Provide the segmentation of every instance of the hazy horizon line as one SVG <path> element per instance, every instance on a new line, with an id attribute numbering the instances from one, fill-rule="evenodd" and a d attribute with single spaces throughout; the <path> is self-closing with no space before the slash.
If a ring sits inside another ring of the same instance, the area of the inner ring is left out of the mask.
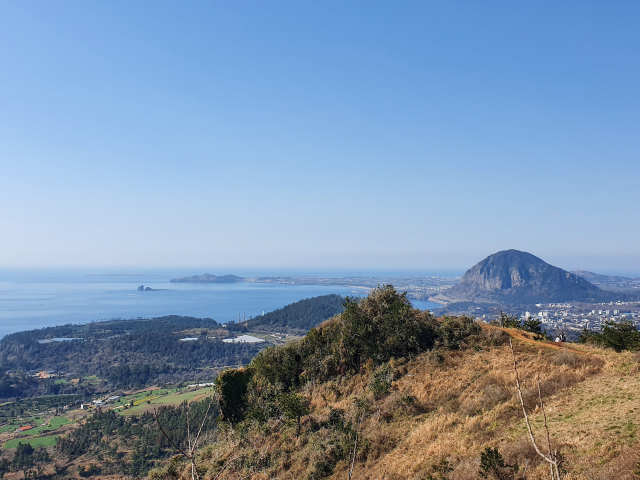
<path id="1" fill-rule="evenodd" d="M 79 274 L 87 276 L 129 276 L 133 277 L 152 276 L 168 276 L 175 277 L 207 274 L 218 275 L 237 275 L 245 278 L 290 276 L 295 277 L 334 277 L 338 278 L 357 277 L 460 277 L 473 265 L 464 268 L 457 267 L 443 268 L 405 268 L 401 267 L 395 268 L 384 267 L 376 268 L 349 267 L 341 268 L 307 266 L 301 267 L 261 267 L 193 266 L 178 267 L 174 266 L 20 266 L 0 266 L 0 273 L 29 274 L 50 272 Z M 616 269 L 577 268 L 564 269 L 568 271 L 583 270 L 602 275 L 623 276 L 634 278 L 640 278 L 640 271 L 633 269 L 626 270 Z"/>

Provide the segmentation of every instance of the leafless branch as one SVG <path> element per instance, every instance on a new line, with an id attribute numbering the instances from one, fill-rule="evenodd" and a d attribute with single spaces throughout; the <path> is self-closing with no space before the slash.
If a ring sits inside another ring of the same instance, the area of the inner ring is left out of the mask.
<path id="1" fill-rule="evenodd" d="M 355 463 L 357 447 L 360 427 L 362 422 L 362 415 L 360 415 L 358 421 L 358 425 L 357 427 L 355 439 L 353 453 L 348 478 L 351 480 Z"/>
<path id="2" fill-rule="evenodd" d="M 154 409 L 154 415 L 157 423 L 161 431 L 164 436 L 171 444 L 175 449 L 183 455 L 188 458 L 190 458 L 190 455 L 186 453 L 178 446 L 174 443 L 166 433 L 163 428 L 159 420 L 156 409 Z"/>
<path id="3" fill-rule="evenodd" d="M 544 404 L 541 396 L 541 392 L 539 375 L 538 373 L 537 379 L 537 383 L 540 403 L 544 421 L 544 425 L 546 433 L 548 449 L 548 453 L 549 457 L 554 459 L 553 467 L 551 467 L 555 469 L 555 474 L 558 480 L 560 479 L 558 467 L 558 459 L 556 454 L 552 454 L 551 448 L 549 428 L 548 427 L 546 413 L 544 408 Z"/>
<path id="4" fill-rule="evenodd" d="M 231 462 L 237 458 L 238 457 L 233 457 L 225 463 L 223 467 L 216 475 L 212 480 L 217 480 L 219 476 L 227 467 Z"/>
<path id="5" fill-rule="evenodd" d="M 188 406 L 186 410 L 187 422 L 187 436 L 188 448 L 190 452 L 192 450 L 191 445 L 190 425 L 189 413 L 189 409 Z"/>
<path id="6" fill-rule="evenodd" d="M 197 443 L 200 437 L 202 430 L 207 419 L 212 405 L 215 398 L 215 396 L 212 396 L 207 410 L 206 412 L 203 420 L 196 436 L 193 447 L 194 449 L 197 447 Z"/>
<path id="7" fill-rule="evenodd" d="M 515 375 L 516 385 L 525 421 L 531 442 L 538 455 L 542 457 L 547 462 L 550 464 L 551 474 L 551 480 L 560 480 L 560 478 L 557 459 L 552 457 L 551 455 L 547 456 L 539 449 L 535 440 L 525 407 L 519 380 L 519 376 L 517 368 L 517 364 L 514 350 L 511 338 L 509 340 L 513 361 Z M 546 414 L 545 416 L 545 428 L 546 426 Z M 541 400 L 540 389 L 539 389 L 540 400 Z M 550 448 L 550 440 L 549 442 L 549 450 Z M 547 430 L 547 436 L 548 434 L 548 428 Z M 539 388 L 539 381 L 538 386 Z"/>
<path id="8" fill-rule="evenodd" d="M 195 454 L 197 443 L 205 423 L 208 417 L 214 397 L 212 397 L 199 430 L 194 441 L 191 437 L 189 412 L 187 408 L 187 442 L 188 448 L 186 452 L 175 443 L 171 439 L 165 431 L 161 424 L 158 416 L 157 409 L 154 409 L 154 415 L 159 428 L 164 436 L 176 450 L 181 455 L 189 459 L 191 466 L 191 474 L 192 480 L 196 480 L 199 476 L 197 472 L 197 468 L 195 460 Z"/>

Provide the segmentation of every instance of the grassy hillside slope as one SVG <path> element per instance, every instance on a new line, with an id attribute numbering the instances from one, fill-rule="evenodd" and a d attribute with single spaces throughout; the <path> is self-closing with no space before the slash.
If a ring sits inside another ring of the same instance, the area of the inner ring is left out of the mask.
<path id="1" fill-rule="evenodd" d="M 391 394 L 379 400 L 373 399 L 361 426 L 353 479 L 426 479 L 430 478 L 479 479 L 480 456 L 486 447 L 497 447 L 507 462 L 521 466 L 520 476 L 503 478 L 549 479 L 548 470 L 531 447 L 516 395 L 511 354 L 508 345 L 452 353 L 440 358 L 427 353 L 395 368 Z M 542 415 L 536 405 L 535 376 L 540 373 L 552 444 L 563 456 L 566 479 L 636 479 L 640 449 L 637 429 L 640 424 L 640 382 L 638 358 L 630 353 L 621 354 L 585 349 L 585 354 L 553 349 L 532 343 L 514 342 L 525 395 L 537 440 L 543 445 Z M 331 422 L 332 410 L 343 409 L 345 419 L 355 425 L 358 413 L 355 400 L 367 395 L 372 374 L 363 374 L 304 388 L 304 393 L 310 400 L 311 415 L 303 419 L 301 437 L 295 438 L 295 425 L 282 417 L 263 424 L 251 422 L 221 434 L 218 441 L 201 450 L 201 464 L 212 479 L 224 468 L 218 479 L 322 478 L 348 479 L 348 455 L 343 455 L 329 474 L 332 458 L 341 456 L 339 450 L 352 449 L 355 437 L 336 428 Z M 483 327 L 485 339 L 505 340 L 503 334 L 492 327 Z M 158 471 L 155 478 L 182 478 L 178 475 L 166 477 Z M 441 465 L 448 465 L 452 471 L 442 474 Z"/>
<path id="2" fill-rule="evenodd" d="M 249 419 L 222 430 L 217 441 L 205 447 L 200 454 L 200 467 L 207 478 L 229 479 L 238 478 L 263 479 L 346 478 L 357 432 L 359 438 L 352 479 L 479 479 L 481 453 L 488 447 L 497 447 L 506 463 L 520 466 L 517 474 L 505 472 L 492 478 L 549 479 L 549 471 L 530 445 L 514 385 L 513 366 L 507 331 L 484 325 L 480 334 L 468 340 L 460 351 L 429 351 L 407 361 L 389 361 L 391 388 L 387 394 L 375 388 L 376 370 L 365 368 L 359 373 L 316 384 L 308 383 L 299 391 L 309 400 L 310 413 L 302 419 L 300 436 L 296 438 L 296 424 L 284 415 L 261 422 Z M 618 354 L 597 349 L 569 346 L 565 349 L 519 335 L 514 344 L 526 403 L 538 441 L 544 446 L 544 436 L 535 380 L 538 373 L 550 428 L 552 445 L 563 456 L 563 479 L 637 479 L 639 449 L 637 428 L 640 423 L 640 366 L 637 354 L 626 353 Z M 154 471 L 151 478 L 188 478 L 188 472 L 174 466 L 173 470 Z"/>

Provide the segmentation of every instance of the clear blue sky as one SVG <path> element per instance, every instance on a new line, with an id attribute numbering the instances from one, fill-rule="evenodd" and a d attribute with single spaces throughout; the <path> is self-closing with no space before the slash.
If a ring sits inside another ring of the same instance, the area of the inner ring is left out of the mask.
<path id="1" fill-rule="evenodd" d="M 599 271 L 640 273 L 640 2 L 493 2 L 347 2 L 331 2 L 116 2 L 0 2 L 0 266 L 188 267 L 222 273 L 235 267 L 366 270 L 430 270 L 465 268 L 493 252 L 511 247 L 528 251 L 559 266 Z"/>

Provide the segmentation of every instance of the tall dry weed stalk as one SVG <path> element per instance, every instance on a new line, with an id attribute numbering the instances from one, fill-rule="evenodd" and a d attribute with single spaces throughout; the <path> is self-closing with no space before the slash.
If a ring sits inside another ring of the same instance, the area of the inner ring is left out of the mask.
<path id="1" fill-rule="evenodd" d="M 524 403 L 522 392 L 520 385 L 516 359 L 512 341 L 510 338 L 509 342 L 513 359 L 513 363 L 515 375 L 516 385 L 525 421 L 532 444 L 535 449 L 536 453 L 549 463 L 551 478 L 551 480 L 561 480 L 559 469 L 559 457 L 556 451 L 552 453 L 549 430 L 548 428 L 546 415 L 541 395 L 539 376 L 537 378 L 537 383 L 540 403 L 544 421 L 544 426 L 546 433 L 548 451 L 548 455 L 546 455 L 541 451 L 536 442 L 528 417 Z"/>
<path id="2" fill-rule="evenodd" d="M 173 442 L 169 436 L 168 436 L 158 418 L 157 409 L 154 409 L 154 415 L 159 428 L 163 435 L 175 449 L 178 452 L 176 456 L 184 456 L 190 461 L 191 467 L 191 472 L 192 480 L 199 478 L 195 461 L 195 454 L 197 446 L 202 430 L 207 419 L 215 397 L 215 395 L 212 397 L 202 422 L 194 440 L 192 440 L 190 429 L 189 414 L 187 409 L 187 447 L 186 451 L 181 448 Z"/>

